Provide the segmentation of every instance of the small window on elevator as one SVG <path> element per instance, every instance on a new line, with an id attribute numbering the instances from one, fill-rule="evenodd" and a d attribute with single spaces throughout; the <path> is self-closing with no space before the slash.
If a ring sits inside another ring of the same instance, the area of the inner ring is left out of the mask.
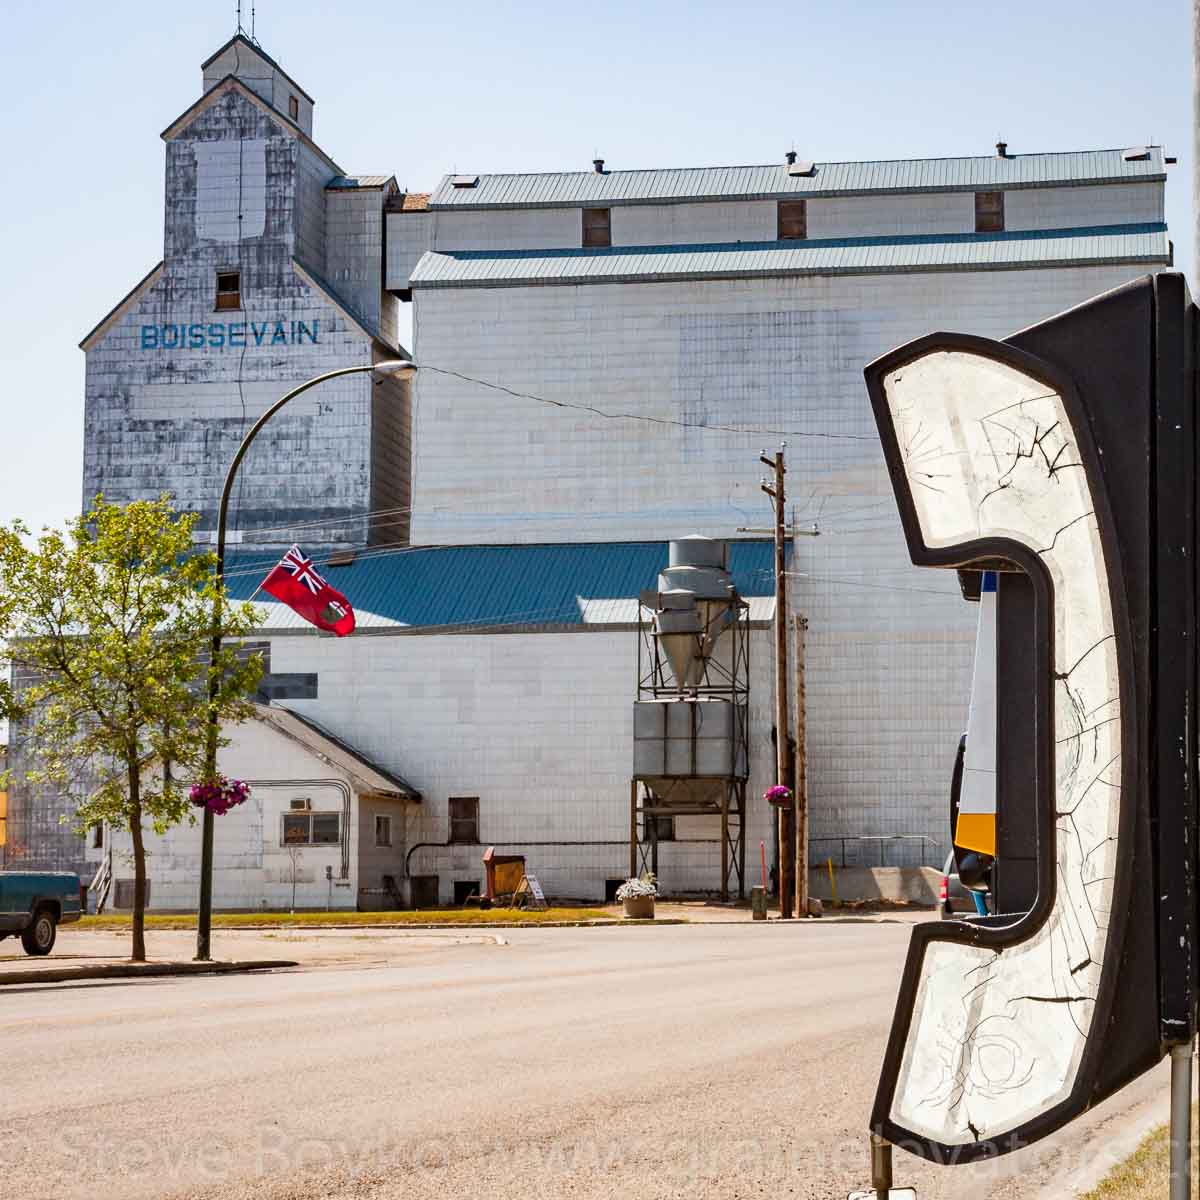
<path id="1" fill-rule="evenodd" d="M 611 210 L 607 208 L 584 208 L 582 212 L 582 243 L 584 247 L 611 247 Z"/>
<path id="2" fill-rule="evenodd" d="M 240 281 L 240 271 L 218 271 L 216 275 L 216 300 L 215 307 L 216 311 L 233 310 L 239 310 L 241 306 Z"/>
<path id="3" fill-rule="evenodd" d="M 289 116 L 294 122 L 298 122 L 299 114 L 299 104 L 298 97 L 294 95 L 289 95 L 288 106 Z"/>
<path id="4" fill-rule="evenodd" d="M 975 193 L 975 229 L 977 233 L 1005 231 L 1004 193 L 1001 191 L 982 191 Z"/>
<path id="5" fill-rule="evenodd" d="M 806 201 L 802 199 L 791 201 L 782 201 L 778 203 L 777 224 L 777 240 L 801 240 L 807 238 L 807 222 Z"/>

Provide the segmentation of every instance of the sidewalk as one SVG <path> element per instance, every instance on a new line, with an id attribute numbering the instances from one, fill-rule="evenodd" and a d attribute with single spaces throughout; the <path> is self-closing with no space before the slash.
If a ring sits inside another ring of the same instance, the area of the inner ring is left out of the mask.
<path id="1" fill-rule="evenodd" d="M 17 940 L 0 942 L 0 985 L 165 975 L 233 973 L 302 967 L 381 966 L 441 953 L 466 945 L 506 945 L 506 939 L 497 932 L 467 930 L 325 929 L 233 930 L 214 928 L 212 936 L 213 963 L 199 964 L 192 961 L 195 950 L 195 930 L 146 930 L 147 964 L 133 964 L 129 962 L 130 936 L 128 930 L 89 930 L 70 925 L 60 928 L 54 952 L 43 959 L 24 955 Z"/>

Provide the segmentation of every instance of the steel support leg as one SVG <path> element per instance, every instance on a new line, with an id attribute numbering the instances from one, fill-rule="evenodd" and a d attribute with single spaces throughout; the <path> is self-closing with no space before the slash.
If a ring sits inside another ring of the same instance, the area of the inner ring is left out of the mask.
<path id="1" fill-rule="evenodd" d="M 1170 1167 L 1170 1200 L 1192 1200 L 1190 1161 L 1192 1072 L 1193 1043 L 1171 1048 Z"/>
<path id="2" fill-rule="evenodd" d="M 892 1144 L 877 1134 L 871 1133 L 870 1138 L 871 1186 L 876 1192 L 879 1200 L 886 1200 L 893 1185 L 892 1164 Z"/>

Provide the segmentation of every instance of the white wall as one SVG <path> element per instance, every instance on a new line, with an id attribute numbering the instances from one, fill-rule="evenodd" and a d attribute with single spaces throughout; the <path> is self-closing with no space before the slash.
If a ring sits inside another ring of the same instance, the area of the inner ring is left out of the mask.
<path id="1" fill-rule="evenodd" d="M 214 908 L 223 909 L 289 908 L 292 900 L 292 860 L 282 844 L 282 817 L 293 799 L 310 798 L 313 811 L 342 813 L 342 846 L 303 846 L 297 869 L 296 908 L 325 908 L 332 894 L 332 907 L 353 909 L 357 904 L 359 799 L 345 774 L 319 760 L 297 743 L 253 719 L 228 731 L 232 743 L 219 752 L 219 770 L 229 777 L 251 782 L 251 795 L 246 803 L 215 819 L 214 854 Z M 161 836 L 146 832 L 153 909 L 195 909 L 198 902 L 201 848 L 200 825 L 180 825 Z M 114 877 L 132 879 L 131 842 L 127 834 L 113 835 Z M 403 805 L 396 803 L 398 842 L 391 853 L 397 864 L 403 862 Z M 326 881 L 326 867 L 333 868 L 333 890 Z"/>
<path id="2" fill-rule="evenodd" d="M 417 291 L 416 356 L 520 391 L 616 411 L 790 432 L 736 435 L 601 418 L 509 397 L 441 375 L 419 377 L 417 387 L 414 543 L 660 539 L 691 531 L 720 537 L 769 522 L 768 500 L 759 491 L 759 448 L 788 440 L 789 488 L 799 520 L 819 522 L 821 537 L 800 540 L 792 602 L 809 617 L 808 737 L 814 837 L 922 833 L 945 843 L 949 773 L 966 717 L 976 610 L 961 600 L 953 573 L 915 569 L 909 562 L 862 377 L 863 365 L 898 344 L 938 328 L 1000 337 L 1137 276 L 1136 268 L 1106 267 L 1063 270 Z"/>
<path id="3" fill-rule="evenodd" d="M 414 543 L 668 538 L 686 530 L 726 537 L 739 525 L 761 523 L 766 504 L 758 488 L 758 451 L 765 442 L 788 438 L 796 472 L 792 488 L 803 518 L 813 516 L 824 498 L 828 512 L 891 496 L 861 374 L 866 362 L 897 345 L 938 327 L 1000 337 L 1137 276 L 1138 267 L 1089 268 L 470 289 L 416 290 L 414 327 L 416 358 L 537 396 L 613 411 L 754 429 L 742 435 L 610 419 L 515 398 L 444 374 L 419 375 L 415 385 Z"/>
<path id="4" fill-rule="evenodd" d="M 1164 222 L 1164 184 L 1160 182 L 1142 182 L 1111 186 L 1082 186 L 1070 188 L 1018 189 L 1005 193 L 1006 228 L 1010 230 L 1032 230 L 1137 223 Z"/>
<path id="5" fill-rule="evenodd" d="M 424 251 L 567 249 L 583 245 L 580 207 L 513 210 L 468 210 L 388 215 L 388 288 L 405 288 L 414 266 Z M 808 200 L 807 230 L 809 239 L 915 235 L 966 234 L 975 232 L 975 203 L 973 191 L 942 193 L 815 197 Z M 613 246 L 676 245 L 775 240 L 777 235 L 777 204 L 775 200 L 616 205 L 611 208 Z M 1164 185 L 1160 181 L 1103 185 L 1015 189 L 1005 191 L 1006 229 L 1015 231 L 1163 221 Z"/>
<path id="6" fill-rule="evenodd" d="M 443 900 L 451 898 L 454 879 L 482 879 L 481 853 L 489 843 L 508 853 L 536 841 L 599 842 L 608 844 L 526 848 L 527 863 L 550 895 L 603 899 L 605 878 L 624 878 L 628 869 L 629 781 L 632 768 L 632 705 L 635 698 L 638 635 L 634 631 L 592 632 L 580 633 L 368 636 L 343 639 L 277 635 L 271 642 L 272 670 L 318 672 L 318 699 L 286 702 L 288 707 L 311 716 L 420 790 L 424 800 L 408 809 L 407 844 L 447 841 L 449 796 L 479 796 L 481 846 L 417 848 L 412 857 L 412 874 L 439 874 Z M 773 782 L 771 635 L 767 628 L 752 630 L 751 776 L 747 862 L 755 878 L 759 839 L 772 840 L 761 792 Z M 667 888 L 715 891 L 719 885 L 720 847 L 716 844 L 662 846 L 659 871 Z"/>

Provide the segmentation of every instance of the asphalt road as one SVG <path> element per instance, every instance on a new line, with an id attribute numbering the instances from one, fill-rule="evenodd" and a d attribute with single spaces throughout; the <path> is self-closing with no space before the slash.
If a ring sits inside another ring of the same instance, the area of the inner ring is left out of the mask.
<path id="1" fill-rule="evenodd" d="M 385 954 L 370 933 L 360 934 L 362 961 L 329 963 L 267 976 L 168 979 L 0 989 L 0 1194 L 24 1198 L 254 1197 L 258 1200 L 478 1198 L 842 1197 L 867 1183 L 865 1126 L 910 923 L 825 921 L 786 924 L 504 931 L 505 945 L 486 938 L 390 936 Z M 1013 1200 L 1073 1195 L 1066 1182 L 1103 1164 L 1165 1110 L 1164 1075 L 1155 1071 L 1068 1131 L 1008 1158 L 972 1167 L 937 1168 L 897 1154 L 896 1184 L 916 1185 L 921 1200 Z"/>

